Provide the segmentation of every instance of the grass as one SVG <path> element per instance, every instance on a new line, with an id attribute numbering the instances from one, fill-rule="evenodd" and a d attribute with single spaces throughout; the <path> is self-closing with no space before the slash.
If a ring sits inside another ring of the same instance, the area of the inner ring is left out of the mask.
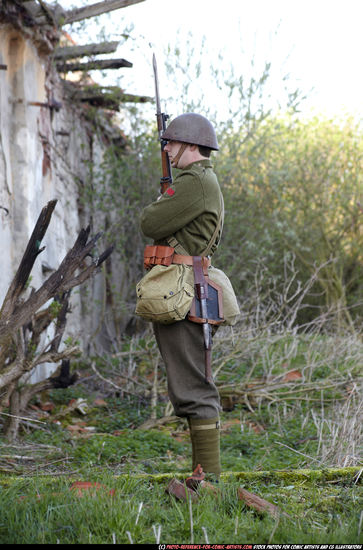
<path id="1" fill-rule="evenodd" d="M 145 430 L 141 425 L 152 416 L 162 417 L 167 409 L 165 378 L 162 368 L 155 372 L 155 362 L 146 360 L 144 356 L 155 352 L 149 341 L 133 342 L 117 359 L 98 360 L 97 367 L 103 380 L 85 368 L 80 384 L 67 389 L 50 392 L 45 398 L 55 406 L 51 412 L 41 411 L 41 401 L 32 403 L 39 408 L 28 411 L 34 423 L 22 422 L 21 441 L 11 444 L 0 438 L 0 543 L 21 544 L 191 543 L 266 544 L 357 544 L 363 542 L 362 439 L 362 409 L 360 368 L 363 362 L 361 339 L 292 335 L 261 339 L 234 336 L 234 345 L 224 333 L 215 345 L 215 361 L 218 384 L 227 391 L 233 386 L 234 403 L 222 413 L 221 445 L 223 474 L 218 497 L 203 493 L 196 503 L 179 502 L 164 492 L 170 477 L 184 478 L 190 471 L 191 448 L 186 423 L 177 419 Z M 283 512 L 278 519 L 252 510 L 236 497 L 240 486 L 275 504 Z M 70 487 L 75 480 L 102 483 L 102 488 L 79 496 Z M 87 406 L 85 411 L 66 409 L 72 399 L 85 399 Z M 300 371 L 301 378 L 285 381 L 284 375 L 291 370 Z M 127 383 L 121 385 L 126 370 Z M 130 372 L 131 351 L 134 362 Z M 127 387 L 124 393 L 116 387 Z"/>
<path id="2" fill-rule="evenodd" d="M 206 535 L 210 543 L 339 543 L 358 543 L 361 539 L 358 534 L 362 501 L 361 487 L 355 485 L 352 478 L 343 478 L 332 484 L 299 482 L 287 484 L 280 480 L 266 484 L 256 481 L 247 482 L 248 490 L 256 493 L 280 507 L 289 517 L 282 516 L 277 520 L 267 515 L 258 515 L 237 499 L 237 487 L 244 484 L 240 481 L 221 482 L 221 495 L 217 498 L 207 494 L 192 504 L 193 532 L 191 531 L 189 503 L 175 501 L 165 493 L 165 485 L 149 479 L 140 480 L 132 476 L 114 476 L 104 472 L 96 474 L 90 470 L 87 479 L 96 480 L 104 485 L 105 489 L 80 497 L 70 489 L 70 480 L 65 478 L 48 480 L 41 477 L 25 479 L 13 479 L 11 483 L 3 484 L 1 491 L 0 539 L 2 543 L 31 544 L 81 544 L 130 543 L 156 543 L 157 525 L 161 530 L 160 543 L 206 543 Z M 116 490 L 113 498 L 108 494 L 111 488 Z"/>

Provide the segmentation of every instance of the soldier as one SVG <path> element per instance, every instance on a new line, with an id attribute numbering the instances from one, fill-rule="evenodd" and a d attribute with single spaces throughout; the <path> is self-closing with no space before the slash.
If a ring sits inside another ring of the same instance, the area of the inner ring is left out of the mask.
<path id="1" fill-rule="evenodd" d="M 164 148 L 170 159 L 172 167 L 180 170 L 173 183 L 162 196 L 143 210 L 141 221 L 141 228 L 144 235 L 154 240 L 154 244 L 173 246 L 177 254 L 184 254 L 192 256 L 202 256 L 207 248 L 210 256 L 214 253 L 219 243 L 223 224 L 223 199 L 217 178 L 213 170 L 210 158 L 211 151 L 219 149 L 215 132 L 211 123 L 203 116 L 193 113 L 187 113 L 174 118 L 161 137 L 168 142 Z M 154 332 L 160 352 L 166 367 L 169 397 L 176 415 L 187 418 L 192 445 L 192 461 L 193 471 L 199 463 L 205 472 L 218 479 L 221 471 L 220 458 L 220 430 L 219 415 L 221 411 L 219 393 L 213 380 L 206 384 L 204 373 L 205 361 L 205 352 L 202 325 L 186 319 L 166 325 L 153 323 Z"/>

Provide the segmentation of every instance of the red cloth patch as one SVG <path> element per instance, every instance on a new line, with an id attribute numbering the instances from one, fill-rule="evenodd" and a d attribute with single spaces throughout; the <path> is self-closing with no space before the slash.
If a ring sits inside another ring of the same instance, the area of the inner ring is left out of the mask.
<path id="1" fill-rule="evenodd" d="M 173 196 L 175 193 L 175 192 L 172 188 L 168 188 L 166 191 L 166 192 L 169 196 Z"/>

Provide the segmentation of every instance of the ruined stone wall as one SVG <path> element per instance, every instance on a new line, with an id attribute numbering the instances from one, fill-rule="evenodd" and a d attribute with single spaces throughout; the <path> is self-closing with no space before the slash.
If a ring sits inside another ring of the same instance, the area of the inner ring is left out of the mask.
<path id="1" fill-rule="evenodd" d="M 42 54 L 30 38 L 10 25 L 0 25 L 0 65 L 7 66 L 7 70 L 0 70 L 0 232 L 1 253 L 0 306 L 17 268 L 40 211 L 49 200 L 56 198 L 58 202 L 43 243 L 47 247 L 39 256 L 32 272 L 31 286 L 37 288 L 59 264 L 72 245 L 81 227 L 87 226 L 89 222 L 89 213 L 80 200 L 81 187 L 89 185 L 89 161 L 95 157 L 102 158 L 102 146 L 93 133 L 79 106 L 68 101 L 60 77 L 53 67 L 50 56 Z M 102 298 L 102 275 L 96 275 L 96 279 L 84 284 L 88 287 L 86 291 L 73 290 L 72 311 L 67 324 L 67 333 L 78 339 L 85 346 L 96 327 L 98 312 L 84 309 L 85 303 L 90 304 L 90 296 L 96 300 Z"/>

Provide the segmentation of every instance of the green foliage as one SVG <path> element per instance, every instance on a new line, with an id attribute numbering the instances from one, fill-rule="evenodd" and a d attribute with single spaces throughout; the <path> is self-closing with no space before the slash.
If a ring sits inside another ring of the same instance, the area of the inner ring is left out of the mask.
<path id="1" fill-rule="evenodd" d="M 338 309 L 346 320 L 351 321 L 345 307 L 354 305 L 362 292 L 363 275 L 362 266 L 362 231 L 360 201 L 363 195 L 362 164 L 363 137 L 360 126 L 351 120 L 340 122 L 318 118 L 310 120 L 300 120 L 295 117 L 267 117 L 249 136 L 244 127 L 222 134 L 223 154 L 218 157 L 217 170 L 226 201 L 226 218 L 223 245 L 217 255 L 221 264 L 230 266 L 233 281 L 240 293 L 246 292 L 259 265 L 264 267 L 281 292 L 285 274 L 284 262 L 289 256 L 296 259 L 295 265 L 299 281 L 304 284 L 313 276 L 316 281 L 311 293 L 315 291 L 315 297 L 309 296 L 309 305 Z"/>
<path id="2" fill-rule="evenodd" d="M 49 309 L 52 319 L 56 319 L 58 316 L 62 308 L 62 306 L 55 298 L 50 305 L 49 308 Z"/>
<path id="3" fill-rule="evenodd" d="M 283 294 L 287 264 L 294 264 L 295 276 L 291 289 L 289 306 L 301 296 L 292 298 L 300 286 L 309 288 L 302 301 L 304 309 L 300 309 L 297 321 L 310 321 L 323 311 L 331 312 L 339 327 L 359 320 L 362 314 L 361 296 L 363 283 L 362 260 L 362 130 L 360 124 L 352 120 L 328 120 L 321 117 L 304 118 L 298 113 L 304 97 L 299 90 L 291 89 L 288 76 L 282 79 L 284 87 L 278 104 L 272 100 L 270 91 L 275 69 L 268 60 L 262 66 L 241 51 L 241 74 L 229 67 L 221 52 L 216 49 L 213 65 L 207 56 L 195 56 L 195 51 L 203 51 L 205 39 L 202 35 L 181 41 L 177 36 L 173 46 L 167 44 L 164 58 L 157 61 L 166 69 L 167 87 L 164 81 L 161 91 L 169 113 L 173 116 L 188 111 L 202 112 L 215 124 L 221 151 L 212 157 L 225 199 L 226 215 L 222 244 L 215 256 L 215 262 L 229 274 L 241 302 L 255 284 L 257 275 L 261 301 L 273 284 L 276 294 Z M 108 302 L 112 304 L 115 321 L 120 322 L 134 310 L 134 286 L 142 273 L 142 253 L 145 241 L 139 230 L 139 215 L 143 207 L 157 197 L 160 174 L 159 148 L 153 109 L 124 105 L 117 123 L 128 127 L 127 146 L 123 149 L 117 142 L 110 146 L 101 160 L 90 166 L 92 184 L 84 190 L 84 200 L 94 213 L 94 222 L 116 245 L 112 268 L 106 273 Z M 96 109 L 93 115 L 96 134 L 102 135 L 102 122 Z M 122 284 L 113 276 L 117 271 L 116 264 L 122 264 Z M 212 101 L 206 94 L 206 82 L 213 86 Z M 129 37 L 130 29 L 122 33 L 123 38 Z M 82 33 L 84 29 L 76 25 L 75 32 Z"/>
<path id="4" fill-rule="evenodd" d="M 299 116 L 299 108 L 303 98 L 299 90 L 289 90 L 286 77 L 286 93 L 279 106 L 273 105 L 268 91 L 273 68 L 267 61 L 258 74 L 253 60 L 242 76 L 228 68 L 221 57 L 219 66 L 209 67 L 206 58 L 193 59 L 194 38 L 185 48 L 169 49 L 166 61 L 171 81 L 180 83 L 179 111 L 196 110 L 208 116 L 215 123 L 221 151 L 212 158 L 224 194 L 226 214 L 222 244 L 215 257 L 215 262 L 229 274 L 241 300 L 254 283 L 258 271 L 261 298 L 268 291 L 272 281 L 277 293 L 282 294 L 286 276 L 286 263 L 293 262 L 296 275 L 292 291 L 314 279 L 308 294 L 303 301 L 306 310 L 299 313 L 299 321 L 311 320 L 323 310 L 333 311 L 339 323 L 352 324 L 352 319 L 361 317 L 361 302 L 363 279 L 361 206 L 363 199 L 362 162 L 363 137 L 361 125 L 352 119 L 332 120 L 317 117 L 309 119 Z M 207 98 L 197 90 L 209 73 L 215 88 L 214 103 L 219 105 L 219 110 L 212 111 Z"/>
<path id="5" fill-rule="evenodd" d="M 132 129 L 125 148 L 120 148 L 119 142 L 109 145 L 98 162 L 90 164 L 90 179 L 92 184 L 82 190 L 82 199 L 87 209 L 92 215 L 95 230 L 103 232 L 106 240 L 115 246 L 111 259 L 104 269 L 107 303 L 111 308 L 117 331 L 124 320 L 129 318 L 134 309 L 135 293 L 135 285 L 142 275 L 143 269 L 143 251 L 146 241 L 140 232 L 139 221 L 142 208 L 158 197 L 160 175 L 158 146 L 156 128 L 151 129 L 149 121 L 139 119 L 136 108 L 129 108 L 127 119 Z M 101 123 L 96 115 L 93 124 L 102 137 Z"/>
<path id="6" fill-rule="evenodd" d="M 148 473 L 152 473 L 170 470 L 170 462 L 163 468 L 163 462 L 167 456 L 180 455 L 184 453 L 185 449 L 184 445 L 172 439 L 169 434 L 164 434 L 160 432 L 152 430 L 148 431 L 121 430 L 118 436 L 109 437 L 103 436 L 94 436 L 91 441 L 85 441 L 80 443 L 74 453 L 75 460 L 80 462 L 83 466 L 88 462 L 88 466 L 105 465 L 111 468 L 129 462 L 138 461 L 140 470 Z M 124 464 L 122 468 L 123 472 L 135 467 L 135 464 L 131 467 Z"/>

